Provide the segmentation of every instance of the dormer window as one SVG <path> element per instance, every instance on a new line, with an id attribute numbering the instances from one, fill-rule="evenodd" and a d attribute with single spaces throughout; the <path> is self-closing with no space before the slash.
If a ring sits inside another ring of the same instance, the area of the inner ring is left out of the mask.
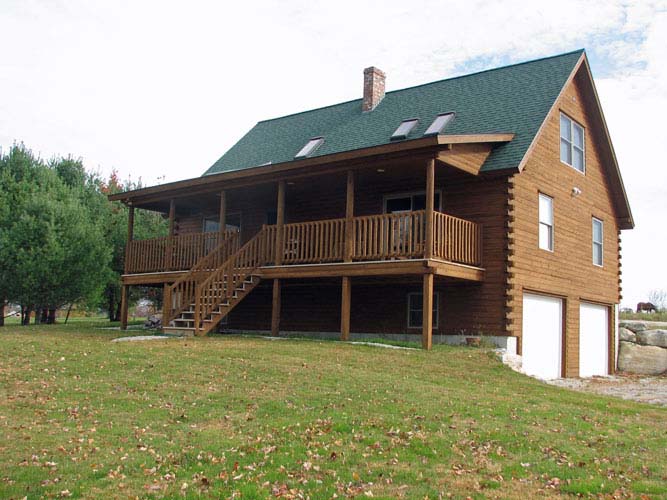
<path id="1" fill-rule="evenodd" d="M 324 137 L 316 137 L 309 140 L 301 150 L 296 154 L 295 158 L 297 159 L 301 158 L 305 158 L 311 155 L 315 151 L 319 148 L 324 141 Z"/>
<path id="2" fill-rule="evenodd" d="M 454 113 L 448 112 L 450 113 L 444 113 L 437 115 L 435 119 L 424 133 L 425 136 L 432 135 L 436 135 L 442 133 L 442 131 L 454 117 Z"/>
<path id="3" fill-rule="evenodd" d="M 393 140 L 397 140 L 406 139 L 407 137 L 417 124 L 419 120 L 415 118 L 416 119 L 409 119 L 402 121 L 399 126 L 392 135 L 390 139 Z"/>
<path id="4" fill-rule="evenodd" d="M 584 130 L 582 126 L 563 113 L 560 114 L 560 158 L 562 162 L 573 167 L 580 172 L 585 174 L 584 135 Z"/>

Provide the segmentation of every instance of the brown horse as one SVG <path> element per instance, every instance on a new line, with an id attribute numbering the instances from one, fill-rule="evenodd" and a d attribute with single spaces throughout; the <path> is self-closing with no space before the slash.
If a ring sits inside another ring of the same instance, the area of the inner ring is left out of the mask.
<path id="1" fill-rule="evenodd" d="M 637 304 L 636 312 L 638 313 L 642 312 L 655 313 L 657 309 L 656 308 L 652 303 L 648 302 L 641 302 Z"/>

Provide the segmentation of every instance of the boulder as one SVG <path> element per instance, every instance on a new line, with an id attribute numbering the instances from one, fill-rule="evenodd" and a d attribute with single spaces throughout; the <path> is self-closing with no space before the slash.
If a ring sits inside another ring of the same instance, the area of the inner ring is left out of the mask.
<path id="1" fill-rule="evenodd" d="M 637 333 L 636 337 L 639 344 L 650 346 L 654 346 L 658 347 L 667 348 L 667 330 L 655 329 L 657 330 L 647 330 Z"/>
<path id="2" fill-rule="evenodd" d="M 649 329 L 645 322 L 637 321 L 619 321 L 619 327 L 623 327 L 636 333 L 642 331 Z"/>
<path id="3" fill-rule="evenodd" d="M 650 375 L 656 375 L 661 374 L 667 371 L 667 349 L 653 346 L 646 346 L 622 341 L 619 346 L 618 365 L 618 370 L 629 372 Z"/>
<path id="4" fill-rule="evenodd" d="M 630 330 L 626 328 L 620 327 L 619 330 L 619 340 L 622 341 L 637 343 L 637 338 L 635 333 Z"/>

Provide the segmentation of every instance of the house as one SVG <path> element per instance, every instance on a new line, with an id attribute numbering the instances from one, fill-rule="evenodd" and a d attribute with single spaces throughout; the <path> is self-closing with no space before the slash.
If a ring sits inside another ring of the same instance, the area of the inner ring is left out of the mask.
<path id="1" fill-rule="evenodd" d="M 521 355 L 525 372 L 543 377 L 579 376 L 612 373 L 615 365 L 615 319 L 620 297 L 620 231 L 634 227 L 632 215 L 584 50 L 385 93 L 385 73 L 373 67 L 364 70 L 363 98 L 258 123 L 200 177 L 112 195 L 130 207 L 123 298 L 132 285 L 164 286 L 164 327 L 201 335 L 222 328 L 227 331 L 306 332 L 315 335 L 363 336 L 412 335 L 428 350 L 434 339 L 451 341 L 479 333 Z M 169 218 L 169 236 L 151 240 L 133 240 L 134 209 L 159 211 Z M 123 301 L 123 327 L 128 304 Z"/>

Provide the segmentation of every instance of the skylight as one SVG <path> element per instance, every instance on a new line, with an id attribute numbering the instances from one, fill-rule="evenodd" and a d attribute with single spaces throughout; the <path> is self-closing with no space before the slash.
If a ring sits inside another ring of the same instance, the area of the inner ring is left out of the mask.
<path id="1" fill-rule="evenodd" d="M 419 120 L 417 119 L 408 119 L 401 122 L 399 126 L 391 136 L 391 140 L 398 140 L 407 138 L 407 137 L 417 124 Z"/>
<path id="2" fill-rule="evenodd" d="M 448 113 L 443 113 L 438 115 L 424 133 L 424 135 L 433 135 L 440 134 L 442 131 L 453 118 L 455 114 L 450 112 Z"/>
<path id="3" fill-rule="evenodd" d="M 307 157 L 311 154 L 318 148 L 319 148 L 324 141 L 324 137 L 316 137 L 309 140 L 303 148 L 296 154 L 295 158 L 303 158 Z"/>

